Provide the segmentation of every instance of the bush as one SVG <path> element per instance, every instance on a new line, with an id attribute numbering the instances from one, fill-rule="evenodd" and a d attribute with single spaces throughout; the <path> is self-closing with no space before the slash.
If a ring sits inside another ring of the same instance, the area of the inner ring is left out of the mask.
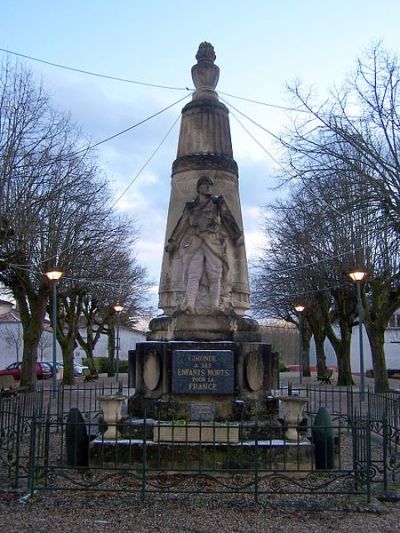
<path id="1" fill-rule="evenodd" d="M 284 361 L 280 361 L 279 364 L 279 371 L 282 372 L 287 372 L 288 370 L 288 369 Z"/>
<path id="2" fill-rule="evenodd" d="M 128 360 L 123 359 L 125 360 L 119 360 L 119 372 L 122 373 L 128 373 Z"/>
<path id="3" fill-rule="evenodd" d="M 102 356 L 100 357 L 94 357 L 93 359 L 95 367 L 97 373 L 105 373 L 110 374 L 112 370 L 110 367 L 110 361 L 108 357 Z M 119 359 L 119 373 L 128 373 L 128 360 L 123 360 Z M 88 366 L 88 359 L 82 359 L 82 364 Z M 117 363 L 114 358 L 114 368 Z"/>
<path id="4" fill-rule="evenodd" d="M 97 372 L 100 374 L 101 373 L 110 373 L 112 370 L 110 363 L 110 361 L 108 357 L 95 357 L 94 359 Z"/>

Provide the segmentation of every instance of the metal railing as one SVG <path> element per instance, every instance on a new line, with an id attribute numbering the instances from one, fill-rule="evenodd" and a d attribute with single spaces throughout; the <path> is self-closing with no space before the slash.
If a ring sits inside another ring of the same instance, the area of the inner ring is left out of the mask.
<path id="1" fill-rule="evenodd" d="M 204 422 L 186 424 L 181 422 L 144 419 L 123 427 L 118 423 L 115 428 L 117 438 L 105 438 L 105 426 L 98 414 L 101 409 L 97 397 L 121 392 L 129 396 L 129 390 L 97 383 L 70 387 L 59 387 L 56 399 L 51 399 L 51 391 L 43 387 L 32 393 L 20 394 L 0 399 L 0 480 L 15 487 L 27 486 L 31 490 L 101 490 L 131 492 L 143 497 L 154 492 L 170 492 L 252 494 L 257 502 L 267 494 L 363 494 L 368 500 L 373 490 L 387 490 L 400 474 L 399 426 L 400 420 L 400 395 L 396 393 L 378 394 L 368 390 L 363 402 L 357 390 L 333 387 L 292 387 L 289 393 L 307 398 L 307 422 L 302 421 L 298 428 L 301 436 L 297 442 L 285 440 L 285 427 L 276 426 L 276 420 L 258 419 L 225 424 Z M 335 435 L 335 455 L 333 468 L 317 469 L 311 438 L 314 418 L 320 407 L 327 407 L 333 420 L 329 428 Z M 89 461 L 83 464 L 73 460 L 67 448 L 74 444 L 77 451 L 81 445 L 77 435 L 86 435 Z M 67 417 L 73 407 L 83 414 L 83 422 L 71 422 Z M 71 435 L 67 444 L 67 424 Z M 288 394 L 287 388 L 280 390 L 281 394 Z"/>

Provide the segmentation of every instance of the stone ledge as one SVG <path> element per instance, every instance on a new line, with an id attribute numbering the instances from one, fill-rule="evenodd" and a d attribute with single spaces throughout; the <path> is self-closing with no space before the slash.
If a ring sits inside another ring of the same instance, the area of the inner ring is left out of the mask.
<path id="1" fill-rule="evenodd" d="M 276 439 L 264 441 L 247 441 L 232 443 L 212 442 L 208 443 L 164 442 L 146 441 L 146 467 L 167 471 L 177 471 L 184 473 L 190 470 L 206 469 L 210 471 L 232 471 L 244 469 L 254 471 L 256 463 L 259 471 L 269 471 L 283 469 L 287 470 L 291 469 L 299 472 L 312 470 L 314 446 L 307 440 L 296 443 L 290 443 Z M 131 440 L 127 439 L 111 440 L 96 439 L 91 443 L 90 454 L 90 465 L 101 465 L 112 464 L 141 470 L 143 466 L 143 460 L 144 441 L 139 439 Z"/>

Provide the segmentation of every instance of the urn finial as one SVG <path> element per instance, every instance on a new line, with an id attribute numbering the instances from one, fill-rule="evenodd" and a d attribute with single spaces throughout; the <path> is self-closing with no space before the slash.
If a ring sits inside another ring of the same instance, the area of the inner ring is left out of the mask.
<path id="1" fill-rule="evenodd" d="M 197 54 L 196 53 L 197 64 L 192 67 L 192 77 L 196 90 L 193 97 L 195 99 L 202 97 L 212 98 L 214 99 L 218 97 L 215 91 L 219 78 L 219 67 L 214 64 L 216 57 L 214 48 L 209 42 L 202 42 L 199 46 Z"/>
<path id="2" fill-rule="evenodd" d="M 203 60 L 206 60 L 214 62 L 216 58 L 216 56 L 213 45 L 210 43 L 206 42 L 202 42 L 199 46 L 198 53 L 197 51 L 196 58 L 198 62 L 199 62 Z"/>

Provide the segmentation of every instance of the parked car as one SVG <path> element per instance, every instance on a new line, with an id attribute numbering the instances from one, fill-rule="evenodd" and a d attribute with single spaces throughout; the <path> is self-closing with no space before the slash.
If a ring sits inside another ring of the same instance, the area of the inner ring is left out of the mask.
<path id="1" fill-rule="evenodd" d="M 75 376 L 79 376 L 83 374 L 83 370 L 88 368 L 89 367 L 76 363 L 74 363 L 74 374 Z M 64 364 L 61 362 L 56 361 L 56 367 L 57 369 L 62 368 L 64 368 Z M 46 364 L 50 367 L 51 371 L 53 367 L 53 363 L 51 362 L 47 362 L 43 364 Z"/>
<path id="2" fill-rule="evenodd" d="M 48 366 L 52 374 L 53 368 L 53 362 L 46 361 L 41 364 L 43 364 Z M 63 363 L 59 362 L 56 362 L 56 371 L 57 371 L 61 368 L 63 368 Z"/>
<path id="3" fill-rule="evenodd" d="M 16 362 L 9 365 L 4 369 L 0 369 L 0 375 L 13 375 L 16 380 L 20 380 L 21 376 L 22 362 Z M 51 369 L 46 363 L 36 362 L 35 368 L 37 379 L 50 379 L 52 375 Z"/>
<path id="4" fill-rule="evenodd" d="M 78 376 L 82 375 L 84 370 L 86 369 L 90 369 L 88 368 L 90 367 L 76 363 L 74 363 L 74 373 L 77 377 Z"/>

